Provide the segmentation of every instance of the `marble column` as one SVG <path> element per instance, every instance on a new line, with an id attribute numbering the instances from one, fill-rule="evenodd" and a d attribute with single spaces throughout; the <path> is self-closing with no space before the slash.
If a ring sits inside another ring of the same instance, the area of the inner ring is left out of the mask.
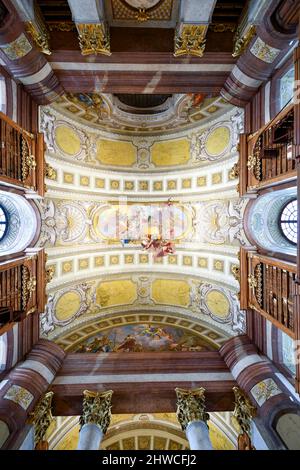
<path id="1" fill-rule="evenodd" d="M 209 416 L 205 411 L 205 389 L 201 388 L 192 390 L 187 390 L 176 388 L 177 402 L 177 412 L 176 412 L 178 420 L 182 428 L 185 432 L 190 445 L 190 450 L 213 450 L 212 444 L 209 435 L 209 429 L 207 423 Z"/>
<path id="2" fill-rule="evenodd" d="M 80 429 L 79 440 L 77 450 L 98 450 L 102 440 L 110 423 L 111 417 L 111 405 L 112 391 L 100 392 L 94 392 L 86 390 L 83 393 L 83 412 L 79 422 L 81 427 Z"/>

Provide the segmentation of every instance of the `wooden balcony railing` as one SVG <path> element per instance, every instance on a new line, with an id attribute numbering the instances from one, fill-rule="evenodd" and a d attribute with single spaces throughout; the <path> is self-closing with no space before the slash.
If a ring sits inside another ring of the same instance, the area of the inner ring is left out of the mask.
<path id="1" fill-rule="evenodd" d="M 0 181 L 30 189 L 36 191 L 42 196 L 44 195 L 44 176 L 45 172 L 43 135 L 30 133 L 23 129 L 5 115 L 0 112 Z"/>
<path id="2" fill-rule="evenodd" d="M 240 148 L 240 192 L 241 196 L 247 193 L 254 192 L 261 188 L 277 184 L 287 180 L 296 179 L 297 174 L 296 167 L 296 163 L 294 131 L 294 105 L 291 105 L 286 108 L 272 121 L 259 131 L 253 135 L 241 135 Z"/>
<path id="3" fill-rule="evenodd" d="M 44 252 L 42 251 L 37 254 L 29 257 L 22 258 L 12 261 L 0 265 L 0 328 L 10 322 L 22 321 L 27 315 L 35 313 L 40 313 L 44 311 L 45 301 L 45 259 Z"/>
<path id="4" fill-rule="evenodd" d="M 296 324 L 298 315 L 296 297 L 299 293 L 299 287 L 296 282 L 296 278 L 297 268 L 296 264 L 289 263 L 250 252 L 248 252 L 248 307 L 254 309 L 284 332 L 294 339 L 296 339 Z"/>

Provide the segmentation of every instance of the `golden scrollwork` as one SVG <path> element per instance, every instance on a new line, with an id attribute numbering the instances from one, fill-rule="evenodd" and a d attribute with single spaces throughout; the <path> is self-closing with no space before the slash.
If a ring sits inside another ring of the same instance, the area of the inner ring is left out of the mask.
<path id="1" fill-rule="evenodd" d="M 145 8 L 140 8 L 135 16 L 135 19 L 139 22 L 144 22 L 148 21 L 150 17 L 146 11 Z"/>
<path id="2" fill-rule="evenodd" d="M 205 39 L 208 26 L 207 25 L 185 24 L 176 29 L 175 38 L 175 49 L 174 56 L 191 55 L 195 56 L 202 57 L 205 51 L 206 39 Z"/>
<path id="3" fill-rule="evenodd" d="M 237 163 L 235 163 L 231 170 L 230 169 L 229 176 L 230 180 L 233 180 L 238 178 L 239 176 L 239 164 Z"/>
<path id="4" fill-rule="evenodd" d="M 254 155 L 250 155 L 248 158 L 247 162 L 247 166 L 250 171 L 253 171 L 255 168 L 257 164 L 257 157 Z"/>
<path id="5" fill-rule="evenodd" d="M 237 265 L 232 265 L 231 270 L 232 273 L 235 279 L 239 282 L 240 282 L 240 267 Z"/>
<path id="6" fill-rule="evenodd" d="M 234 39 L 234 48 L 232 56 L 234 57 L 238 57 L 245 52 L 245 51 L 256 33 L 256 27 L 255 25 L 251 25 L 249 29 L 247 31 L 242 37 L 240 28 L 238 28 Z"/>
<path id="7" fill-rule="evenodd" d="M 255 276 L 256 275 L 250 274 L 248 277 L 248 284 L 251 289 L 253 289 L 257 288 L 258 284 L 258 282 Z"/>
<path id="8" fill-rule="evenodd" d="M 235 25 L 231 23 L 212 23 L 209 25 L 209 29 L 216 33 L 232 32 L 233 34 L 236 30 L 236 25 Z"/>
<path id="9" fill-rule="evenodd" d="M 54 180 L 56 179 L 56 172 L 54 168 L 50 165 L 47 163 L 46 162 L 45 174 L 46 178 Z"/>
<path id="10" fill-rule="evenodd" d="M 205 388 L 200 388 L 192 390 L 188 390 L 179 388 L 176 388 L 175 390 L 177 397 L 177 418 L 183 430 L 185 430 L 190 422 L 199 421 L 203 421 L 206 423 L 209 419 L 209 414 L 205 410 Z"/>
<path id="11" fill-rule="evenodd" d="M 47 392 L 41 397 L 34 410 L 34 411 L 29 414 L 28 423 L 34 425 L 35 431 L 35 445 L 36 445 L 43 441 L 46 433 L 53 419 L 51 408 L 52 408 L 52 401 L 54 393 L 52 392 Z"/>
<path id="12" fill-rule="evenodd" d="M 76 29 L 76 27 L 74 23 L 66 22 L 50 22 L 52 23 L 48 23 L 48 27 L 51 32 L 54 31 L 66 32 L 75 31 Z"/>
<path id="13" fill-rule="evenodd" d="M 262 306 L 263 299 L 263 295 L 262 270 L 262 264 L 260 263 L 256 265 L 254 269 L 254 273 L 249 275 L 248 280 L 248 284 L 250 288 L 250 289 L 254 289 L 254 293 L 257 301 L 260 306 Z"/>
<path id="14" fill-rule="evenodd" d="M 25 181 L 29 174 L 31 170 L 36 168 L 36 161 L 34 156 L 30 154 L 29 147 L 29 146 L 26 139 L 22 136 L 22 142 L 21 146 L 22 152 L 22 180 Z"/>
<path id="15" fill-rule="evenodd" d="M 233 415 L 233 419 L 237 426 L 240 430 L 240 433 L 244 433 L 250 436 L 251 432 L 251 423 L 252 419 L 256 414 L 256 408 L 252 404 L 249 399 L 246 395 L 241 389 L 237 387 L 233 387 L 233 390 L 235 398 L 235 407 Z"/>
<path id="16" fill-rule="evenodd" d="M 32 294 L 36 289 L 37 281 L 35 277 L 31 275 L 29 270 L 26 266 L 22 266 L 22 304 L 23 310 L 25 310 Z"/>
<path id="17" fill-rule="evenodd" d="M 55 266 L 49 266 L 46 270 L 46 283 L 50 283 L 52 280 L 54 276 L 55 272 Z"/>
<path id="18" fill-rule="evenodd" d="M 103 23 L 91 24 L 81 23 L 77 23 L 76 26 L 77 26 L 79 41 L 80 46 L 82 55 L 99 54 L 103 54 L 109 56 L 111 55 L 110 48 L 110 43 L 109 30 L 107 26 Z"/>
<path id="19" fill-rule="evenodd" d="M 44 24 L 39 24 L 38 28 L 33 22 L 29 21 L 25 24 L 27 34 L 30 34 L 35 44 L 41 52 L 47 55 L 51 55 L 51 52 L 49 43 L 50 37 L 48 32 Z"/>
<path id="20" fill-rule="evenodd" d="M 86 390 L 83 393 L 83 412 L 79 420 L 80 428 L 85 424 L 95 424 L 99 426 L 104 434 L 105 434 L 108 427 L 110 423 L 111 417 L 111 403 L 113 391 L 111 390 L 104 392 L 94 392 Z"/>

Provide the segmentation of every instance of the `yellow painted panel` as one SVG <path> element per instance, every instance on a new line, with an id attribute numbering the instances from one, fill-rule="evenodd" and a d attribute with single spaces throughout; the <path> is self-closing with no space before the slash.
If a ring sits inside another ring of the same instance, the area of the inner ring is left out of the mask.
<path id="1" fill-rule="evenodd" d="M 136 300 L 137 296 L 137 285 L 130 280 L 117 280 L 115 281 L 111 281 L 101 282 L 98 286 L 96 290 L 96 300 L 97 304 L 103 306 L 101 307 L 106 307 L 118 305 L 125 305 L 132 304 Z"/>
<path id="2" fill-rule="evenodd" d="M 71 318 L 76 314 L 80 307 L 81 301 L 79 293 L 75 292 L 76 291 L 72 291 L 66 293 L 61 296 L 56 304 L 55 315 L 58 320 L 63 321 Z"/>
<path id="3" fill-rule="evenodd" d="M 228 317 L 230 310 L 230 305 L 228 300 L 226 296 L 221 292 L 216 290 L 212 290 L 207 294 L 206 298 L 206 302 L 207 306 L 212 314 L 221 319 L 225 319 Z"/>
<path id="4" fill-rule="evenodd" d="M 190 158 L 190 145 L 189 141 L 185 139 L 175 140 L 163 141 L 154 143 L 151 149 L 151 157 L 152 163 L 156 166 L 178 166 L 186 164 Z"/>
<path id="5" fill-rule="evenodd" d="M 184 281 L 159 279 L 152 282 L 152 297 L 155 303 L 159 304 L 170 305 L 184 306 L 188 306 L 190 302 L 190 287 L 188 283 Z"/>
<path id="6" fill-rule="evenodd" d="M 96 156 L 100 163 L 104 165 L 119 166 L 125 166 L 132 167 L 137 159 L 137 149 L 133 144 L 129 142 L 108 140 L 104 139 L 97 140 L 97 154 Z"/>
<path id="7" fill-rule="evenodd" d="M 58 126 L 55 131 L 55 140 L 58 147 L 65 153 L 69 155 L 75 155 L 79 153 L 81 148 L 81 144 L 80 139 L 77 133 L 71 128 L 67 126 Z"/>
<path id="8" fill-rule="evenodd" d="M 218 156 L 222 154 L 226 150 L 229 145 L 230 141 L 230 129 L 227 127 L 219 127 L 212 131 L 209 135 L 207 139 L 205 144 L 205 148 L 208 154 L 212 156 Z"/>

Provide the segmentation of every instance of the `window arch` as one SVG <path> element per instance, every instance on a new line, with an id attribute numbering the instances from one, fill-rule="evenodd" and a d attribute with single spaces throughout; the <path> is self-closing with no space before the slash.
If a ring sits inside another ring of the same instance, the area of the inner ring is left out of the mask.
<path id="1" fill-rule="evenodd" d="M 6 106 L 7 102 L 6 97 L 6 83 L 5 79 L 1 74 L 0 76 L 0 111 L 5 114 L 6 112 Z"/>
<path id="2" fill-rule="evenodd" d="M 280 82 L 280 109 L 283 109 L 293 98 L 294 92 L 294 88 L 295 74 L 294 67 L 292 67 L 281 77 Z"/>
<path id="3" fill-rule="evenodd" d="M 7 256 L 11 254 L 21 252 L 27 248 L 35 237 L 38 224 L 37 216 L 33 208 L 25 198 L 17 194 L 5 192 L 0 189 L 0 256 Z"/>
<path id="4" fill-rule="evenodd" d="M 5 236 L 7 231 L 8 221 L 7 215 L 6 212 L 2 206 L 0 204 L 0 242 Z"/>
<path id="5" fill-rule="evenodd" d="M 296 256 L 297 250 L 297 228 L 295 206 L 297 209 L 297 189 L 294 187 L 287 189 L 275 191 L 259 196 L 255 201 L 250 203 L 250 209 L 247 215 L 245 223 L 245 228 L 249 238 L 253 240 L 253 244 L 266 251 L 273 254 L 278 253 Z"/>
<path id="6" fill-rule="evenodd" d="M 298 213 L 297 208 L 297 199 L 293 199 L 286 204 L 282 211 L 280 215 L 280 227 L 285 238 L 294 244 L 297 244 L 297 217 Z"/>

